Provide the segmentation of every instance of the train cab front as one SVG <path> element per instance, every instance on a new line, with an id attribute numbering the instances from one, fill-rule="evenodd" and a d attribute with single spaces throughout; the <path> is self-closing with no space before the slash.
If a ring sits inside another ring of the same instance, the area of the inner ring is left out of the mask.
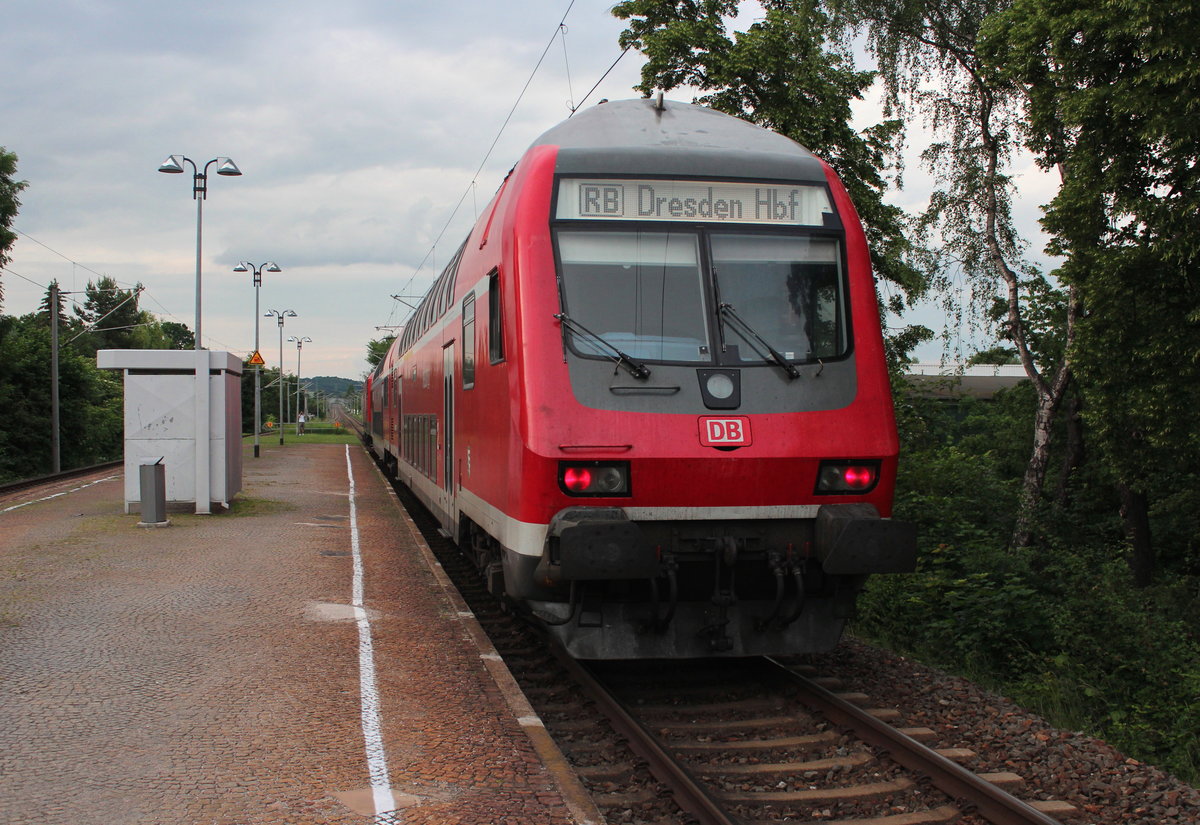
<path id="1" fill-rule="evenodd" d="M 867 574 L 914 569 L 915 539 L 913 527 L 889 520 L 898 445 L 866 238 L 844 188 L 826 165 L 787 139 L 703 108 L 632 101 L 603 106 L 546 134 L 542 142 L 558 146 L 548 204 L 550 233 L 537 236 L 555 275 L 522 292 L 522 339 L 529 363 L 526 382 L 530 454 L 521 467 L 547 481 L 557 465 L 557 489 L 545 489 L 526 520 L 547 531 L 539 554 L 526 544 L 523 570 L 505 569 L 506 587 L 522 601 L 580 658 L 735 656 L 816 651 L 836 645 Z"/>
<path id="2" fill-rule="evenodd" d="M 544 547 L 531 577 L 535 590 L 523 600 L 572 655 L 582 659 L 645 658 L 682 658 L 800 653 L 827 650 L 836 644 L 868 574 L 911 571 L 915 565 L 915 534 L 911 525 L 882 518 L 871 503 L 831 504 L 808 507 L 782 518 L 753 518 L 755 507 L 740 514 L 724 507 L 707 514 L 673 508 L 645 508 L 582 504 L 562 508 L 550 522 Z M 621 484 L 621 463 L 595 462 L 585 466 L 565 461 L 561 477 L 604 476 L 609 484 Z"/>

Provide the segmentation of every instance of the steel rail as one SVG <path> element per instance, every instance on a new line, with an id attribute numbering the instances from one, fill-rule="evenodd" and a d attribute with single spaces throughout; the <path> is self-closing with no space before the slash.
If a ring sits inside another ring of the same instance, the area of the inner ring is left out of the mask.
<path id="1" fill-rule="evenodd" d="M 839 697 L 772 658 L 766 657 L 767 661 L 786 674 L 799 690 L 798 700 L 823 713 L 832 723 L 851 729 L 863 741 L 887 751 L 887 756 L 910 770 L 926 775 L 937 788 L 951 797 L 962 807 L 970 807 L 995 825 L 1062 825 L 1059 821 L 1038 810 L 863 710 Z"/>
<path id="2" fill-rule="evenodd" d="M 683 811 L 693 817 L 702 825 L 738 825 L 738 820 L 732 819 L 717 801 L 710 796 L 693 776 L 669 754 L 652 734 L 628 712 L 621 702 L 602 685 L 585 665 L 571 657 L 553 640 L 546 637 L 548 643 L 558 660 L 602 711 L 619 734 L 626 739 L 631 749 L 646 761 L 653 776 L 669 787 L 676 802 Z"/>

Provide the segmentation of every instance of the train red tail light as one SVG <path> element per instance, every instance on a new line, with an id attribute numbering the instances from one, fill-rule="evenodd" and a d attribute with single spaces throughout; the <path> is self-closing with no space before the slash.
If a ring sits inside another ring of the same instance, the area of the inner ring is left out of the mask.
<path id="1" fill-rule="evenodd" d="M 880 465 L 878 461 L 822 461 L 818 475 L 816 489 L 816 494 L 841 494 L 845 495 L 864 494 L 870 492 L 877 484 L 880 472 Z"/>
<path id="2" fill-rule="evenodd" d="M 560 462 L 558 472 L 559 488 L 568 495 L 575 496 L 608 497 L 628 496 L 630 492 L 629 473 L 629 466 L 627 462 L 611 462 L 590 461 L 586 462 Z"/>
<path id="3" fill-rule="evenodd" d="M 568 466 L 563 471 L 563 484 L 569 492 L 579 493 L 585 492 L 592 482 L 592 475 L 589 469 L 572 466 Z"/>

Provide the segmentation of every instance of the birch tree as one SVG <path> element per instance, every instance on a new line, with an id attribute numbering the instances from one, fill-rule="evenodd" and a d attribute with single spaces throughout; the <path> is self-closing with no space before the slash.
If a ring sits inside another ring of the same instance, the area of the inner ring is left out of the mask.
<path id="1" fill-rule="evenodd" d="M 1165 480 L 1193 477 L 1200 457 L 1200 430 L 1194 421 L 1200 402 L 1200 9 L 1194 3 L 1127 0 L 1098 4 L 1081 0 L 1014 0 L 1013 6 L 984 25 L 979 48 L 994 75 L 1013 84 L 1028 100 L 1024 139 L 1044 167 L 1061 169 L 1063 184 L 1042 221 L 1064 261 L 1058 273 L 1080 295 L 1087 312 L 1072 343 L 1071 360 L 1078 370 L 1089 437 L 1116 481 L 1131 551 L 1130 564 L 1137 585 L 1150 584 L 1156 561 L 1150 526 L 1150 503 L 1177 493 Z"/>
<path id="2" fill-rule="evenodd" d="M 1015 228 L 1012 211 L 1013 183 L 1011 173 L 1014 151 L 1021 147 L 1020 124 L 1028 104 L 1023 88 L 991 76 L 976 47 L 983 22 L 1006 5 L 1004 0 L 834 0 L 838 20 L 850 31 L 862 32 L 877 62 L 889 106 L 902 117 L 923 119 L 936 136 L 921 156 L 937 185 L 920 224 L 942 250 L 933 267 L 941 274 L 940 285 L 947 290 L 959 272 L 967 281 L 975 315 L 982 314 L 993 295 L 1002 294 L 1006 309 L 1002 326 L 1037 394 L 1032 451 L 1024 473 L 1019 514 L 1011 542 L 1014 547 L 1029 546 L 1047 472 L 1054 424 L 1072 376 L 1070 353 L 1081 308 L 1074 286 L 1065 286 L 1065 348 L 1061 357 L 1051 361 L 1033 347 L 1025 311 L 1030 285 L 1043 286 L 1042 277 L 1024 259 L 1027 244 Z"/>

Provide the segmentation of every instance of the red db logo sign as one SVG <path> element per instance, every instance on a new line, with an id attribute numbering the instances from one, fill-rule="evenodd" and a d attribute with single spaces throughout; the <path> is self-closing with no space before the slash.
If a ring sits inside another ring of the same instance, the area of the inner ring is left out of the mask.
<path id="1" fill-rule="evenodd" d="M 746 446 L 752 443 L 749 418 L 743 416 L 728 418 L 704 417 L 699 419 L 700 431 L 699 435 L 701 444 L 705 446 Z"/>

